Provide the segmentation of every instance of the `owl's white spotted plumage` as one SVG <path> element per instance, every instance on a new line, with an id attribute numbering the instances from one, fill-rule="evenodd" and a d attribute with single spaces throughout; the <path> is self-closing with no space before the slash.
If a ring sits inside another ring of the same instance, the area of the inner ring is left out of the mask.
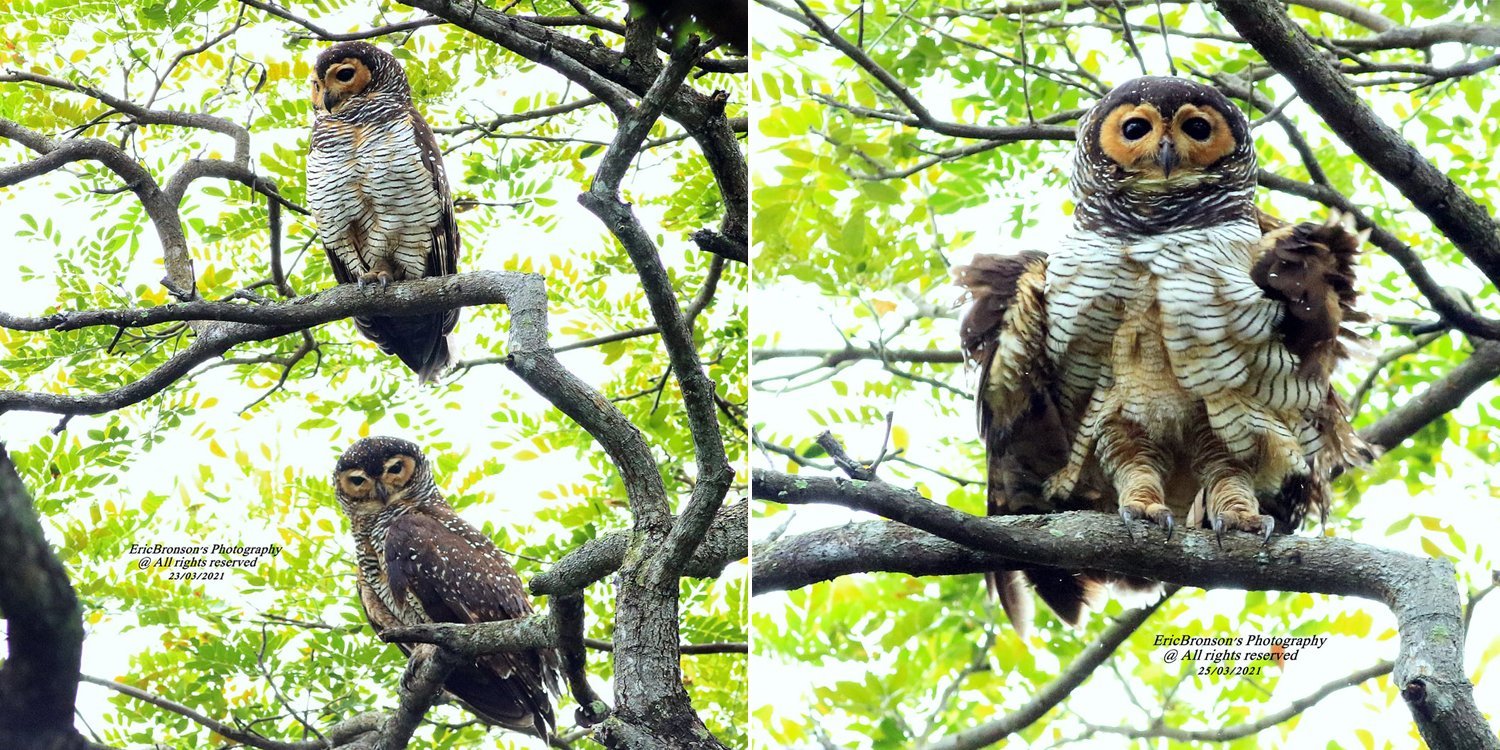
<path id="1" fill-rule="evenodd" d="M 964 349 L 982 371 L 977 410 L 989 456 L 989 512 L 1011 514 L 1093 509 L 1120 513 L 1129 525 L 1142 517 L 1170 531 L 1182 523 L 1263 534 L 1292 531 L 1311 510 L 1325 512 L 1331 474 L 1370 454 L 1351 430 L 1343 404 L 1328 382 L 1334 363 L 1345 354 L 1343 323 L 1364 317 L 1354 310 L 1353 259 L 1362 238 L 1337 221 L 1289 226 L 1261 213 L 1254 204 L 1256 161 L 1247 118 L 1216 90 L 1185 79 L 1146 77 L 1113 89 L 1080 120 L 1073 181 L 1077 203 L 1073 228 L 1047 255 L 981 256 L 955 274 L 974 300 L 962 327 Z M 1097 604 L 1107 583 L 1150 585 L 1145 580 L 1118 581 L 1101 572 L 1036 568 L 1004 572 L 991 580 L 1014 623 L 1030 621 L 1023 575 L 1063 619 L 1076 623 L 1085 604 Z"/>
<path id="2" fill-rule="evenodd" d="M 446 622 L 465 624 L 516 619 L 534 613 L 520 578 L 491 540 L 456 514 L 435 486 L 430 464 L 416 445 L 397 438 L 371 436 L 348 447 L 335 466 L 335 495 L 352 528 L 356 549 L 360 602 L 371 625 L 377 633 L 393 627 Z M 558 657 L 554 649 L 513 651 L 487 655 L 452 670 L 443 687 L 488 723 L 547 738 L 556 727 L 550 695 L 558 695 Z"/>
<path id="3" fill-rule="evenodd" d="M 315 116 L 307 161 L 308 199 L 327 256 L 339 283 L 378 284 L 454 273 L 461 247 L 440 150 L 429 127 L 412 104 L 406 74 L 394 56 L 366 42 L 346 42 L 332 46 L 319 55 L 314 70 L 312 94 Z M 447 338 L 457 322 L 457 310 L 428 315 L 359 317 L 354 320 L 362 334 L 399 358 L 426 383 L 440 375 L 450 362 Z"/>

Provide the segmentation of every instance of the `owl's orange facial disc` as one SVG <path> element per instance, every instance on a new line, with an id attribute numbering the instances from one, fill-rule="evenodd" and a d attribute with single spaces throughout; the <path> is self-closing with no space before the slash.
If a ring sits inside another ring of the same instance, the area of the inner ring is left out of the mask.
<path id="1" fill-rule="evenodd" d="M 1188 104 L 1179 107 L 1167 117 L 1151 103 L 1125 103 L 1109 112 L 1099 129 L 1100 150 L 1133 177 L 1147 183 L 1166 185 L 1194 179 L 1221 159 L 1236 151 L 1236 142 L 1232 129 L 1223 115 L 1215 109 Z"/>
<path id="2" fill-rule="evenodd" d="M 329 66 L 314 91 L 316 97 L 321 89 L 321 106 L 331 113 L 341 104 L 362 91 L 370 84 L 371 72 L 364 62 L 357 58 L 347 57 Z"/>
<path id="3" fill-rule="evenodd" d="M 387 460 L 384 465 L 380 483 L 390 489 L 392 495 L 398 490 L 403 489 L 411 479 L 415 469 L 415 461 L 412 457 L 404 455 L 398 455 Z"/>
<path id="4" fill-rule="evenodd" d="M 350 469 L 338 474 L 337 481 L 340 492 L 345 496 L 357 501 L 369 500 L 375 497 L 377 488 L 377 483 L 369 478 L 364 471 L 357 469 Z"/>

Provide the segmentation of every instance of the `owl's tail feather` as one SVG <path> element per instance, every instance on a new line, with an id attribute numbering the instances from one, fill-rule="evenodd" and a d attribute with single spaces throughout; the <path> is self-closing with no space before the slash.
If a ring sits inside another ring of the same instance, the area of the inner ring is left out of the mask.
<path id="1" fill-rule="evenodd" d="M 1108 596 L 1106 581 L 1098 573 L 1089 571 L 1074 572 L 1056 568 L 1031 568 L 1026 571 L 1026 575 L 1039 596 L 1060 619 L 1071 626 L 1078 626 L 1081 622 L 1085 608 L 1098 610 L 1102 608 Z"/>
<path id="2" fill-rule="evenodd" d="M 510 730 L 548 739 L 553 734 L 556 724 L 552 707 L 545 693 L 539 692 L 539 688 L 513 676 L 501 677 L 498 672 L 504 660 L 491 657 L 481 657 L 479 664 L 460 667 L 454 670 L 444 684 L 445 689 L 484 721 Z"/>
<path id="3" fill-rule="evenodd" d="M 1161 582 L 1134 576 L 1123 576 L 1099 570 L 1070 571 L 1049 567 L 1034 567 L 1023 570 L 994 572 L 985 576 L 990 593 L 997 598 L 1020 637 L 1027 637 L 1034 618 L 1034 606 L 1029 589 L 1033 589 L 1055 615 L 1069 626 L 1077 627 L 1081 624 L 1085 609 L 1100 610 L 1106 604 L 1111 589 L 1128 594 L 1154 594 L 1160 592 Z"/>
<path id="4" fill-rule="evenodd" d="M 383 352 L 397 356 L 407 367 L 417 374 L 423 384 L 435 381 L 449 366 L 451 358 L 446 334 L 453 329 L 451 312 L 441 314 L 392 317 L 356 317 L 354 321 L 360 333 L 378 345 Z"/>
<path id="5" fill-rule="evenodd" d="M 1014 570 L 986 573 L 985 578 L 987 590 L 992 597 L 998 600 L 1009 621 L 1020 636 L 1024 638 L 1028 635 L 1034 618 L 1034 605 L 1023 572 Z"/>

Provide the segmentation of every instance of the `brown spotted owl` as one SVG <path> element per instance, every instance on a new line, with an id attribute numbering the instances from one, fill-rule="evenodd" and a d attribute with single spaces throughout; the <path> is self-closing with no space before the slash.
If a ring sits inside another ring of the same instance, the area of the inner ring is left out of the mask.
<path id="1" fill-rule="evenodd" d="M 988 458 L 988 507 L 991 515 L 1096 510 L 1118 513 L 1130 529 L 1141 518 L 1170 533 L 1179 524 L 1264 535 L 1295 530 L 1310 512 L 1326 513 L 1331 476 L 1372 454 L 1349 426 L 1346 407 L 1330 384 L 1330 373 L 1355 336 L 1344 324 L 1366 318 L 1355 310 L 1354 263 L 1362 236 L 1339 221 L 1287 225 L 1260 212 L 1254 202 L 1257 166 L 1248 120 L 1222 94 L 1207 86 L 1174 77 L 1143 77 L 1118 86 L 1079 121 L 1073 183 L 1077 204 L 1070 233 L 1052 252 L 978 257 L 954 273 L 972 301 L 961 325 L 962 347 L 980 372 L 977 411 Z M 1013 623 L 1024 630 L 1032 616 L 1027 580 L 1062 619 L 1076 625 L 1085 605 L 1100 605 L 1108 584 L 1154 588 L 1154 583 L 1105 573 L 1038 568 L 995 573 L 989 581 Z"/>
<path id="2" fill-rule="evenodd" d="M 445 622 L 464 624 L 509 620 L 528 616 L 534 613 L 520 578 L 491 540 L 454 513 L 435 485 L 430 464 L 416 444 L 394 437 L 369 437 L 347 448 L 335 466 L 335 497 L 351 525 L 356 544 L 359 596 L 368 621 L 377 633 L 393 627 Z M 452 671 L 443 688 L 488 723 L 548 739 L 556 727 L 550 695 L 559 695 L 558 656 L 553 648 L 536 651 L 514 651 L 485 655 Z"/>
<path id="3" fill-rule="evenodd" d="M 315 62 L 312 90 L 315 117 L 307 161 L 307 197 L 335 277 L 340 283 L 379 284 L 455 273 L 461 247 L 441 153 L 430 128 L 413 106 L 406 74 L 394 56 L 366 42 L 338 43 L 322 52 Z M 418 374 L 423 383 L 436 379 L 450 363 L 447 335 L 456 327 L 457 310 L 424 315 L 356 317 L 357 330 Z"/>

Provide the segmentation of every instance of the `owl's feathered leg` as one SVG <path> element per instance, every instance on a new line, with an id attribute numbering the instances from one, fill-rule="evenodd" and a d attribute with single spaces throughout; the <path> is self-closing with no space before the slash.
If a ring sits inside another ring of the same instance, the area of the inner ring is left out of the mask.
<path id="1" fill-rule="evenodd" d="M 1119 506 L 1119 512 L 1133 538 L 1132 520 L 1144 519 L 1165 529 L 1169 539 L 1175 526 L 1171 510 L 1166 504 L 1162 478 L 1169 468 L 1169 457 L 1141 427 L 1118 415 L 1107 418 L 1101 426 L 1097 447 L 1101 465 L 1115 485 Z"/>
<path id="2" fill-rule="evenodd" d="M 1224 530 L 1238 530 L 1261 534 L 1267 543 L 1276 527 L 1275 520 L 1271 515 L 1262 514 L 1250 473 L 1244 466 L 1230 456 L 1223 443 L 1206 426 L 1195 433 L 1191 444 L 1197 447 L 1193 466 L 1204 492 L 1204 519 L 1214 531 L 1221 548 Z"/>

